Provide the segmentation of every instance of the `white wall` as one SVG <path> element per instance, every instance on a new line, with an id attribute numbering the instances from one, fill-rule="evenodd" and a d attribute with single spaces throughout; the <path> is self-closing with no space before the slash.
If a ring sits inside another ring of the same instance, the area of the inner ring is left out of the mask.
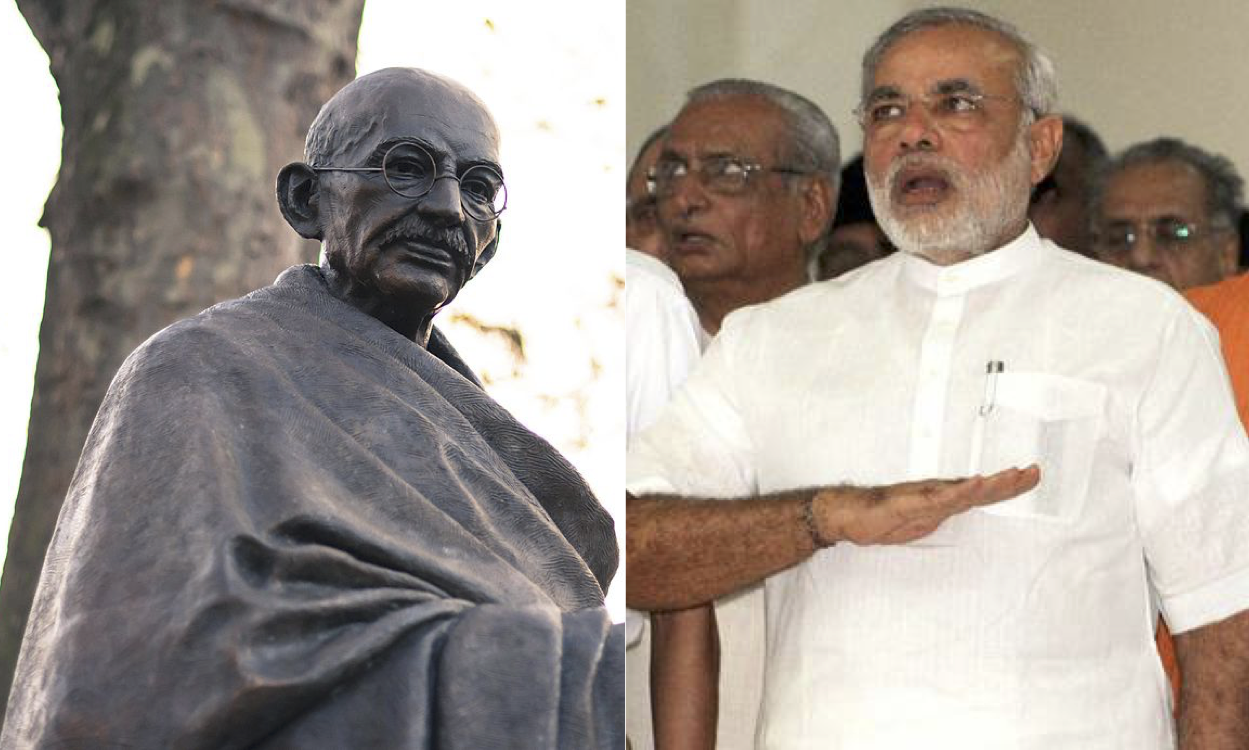
<path id="1" fill-rule="evenodd" d="M 1061 108 L 1082 118 L 1098 131 L 1112 151 L 1158 135 L 1174 135 L 1228 157 L 1249 177 L 1249 142 L 1243 136 L 1249 129 L 1249 3 L 1245 0 L 1203 0 L 1199 3 L 1159 0 L 968 0 L 965 4 L 1011 21 L 1052 55 L 1058 70 Z M 627 0 L 628 143 L 631 157 L 645 134 L 674 115 L 688 88 L 718 77 L 745 76 L 774 82 L 808 96 L 825 109 L 843 137 L 843 158 L 859 151 L 859 130 L 849 113 L 857 101 L 860 56 L 876 35 L 905 12 L 931 3 L 881 0 Z"/>

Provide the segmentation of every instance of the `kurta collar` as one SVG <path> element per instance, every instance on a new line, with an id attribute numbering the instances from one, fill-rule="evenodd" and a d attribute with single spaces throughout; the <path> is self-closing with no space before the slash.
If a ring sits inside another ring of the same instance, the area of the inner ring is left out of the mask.
<path id="1" fill-rule="evenodd" d="M 940 266 L 913 255 L 905 255 L 903 259 L 903 272 L 910 281 L 941 296 L 964 294 L 979 287 L 987 285 L 1017 274 L 1037 261 L 1042 251 L 1042 242 L 1031 223 L 1018 238 L 993 251 L 950 266 Z"/>

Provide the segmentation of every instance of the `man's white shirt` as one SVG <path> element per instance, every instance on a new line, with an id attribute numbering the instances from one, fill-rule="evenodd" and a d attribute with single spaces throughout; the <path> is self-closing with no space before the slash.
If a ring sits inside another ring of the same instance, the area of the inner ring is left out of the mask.
<path id="1" fill-rule="evenodd" d="M 631 248 L 626 248 L 625 318 L 626 322 L 626 424 L 628 440 L 654 421 L 679 385 L 685 380 L 701 353 L 707 338 L 676 274 L 661 261 Z M 626 668 L 627 734 L 634 750 L 654 750 L 649 680 L 650 642 L 645 613 L 629 609 L 627 613 L 627 655 Z"/>
<path id="2" fill-rule="evenodd" d="M 630 439 L 655 420 L 678 386 L 682 384 L 697 361 L 708 339 L 690 302 L 686 297 L 680 280 L 670 268 L 657 259 L 630 248 L 626 250 L 626 285 L 625 292 L 626 342 L 627 434 Z"/>
<path id="3" fill-rule="evenodd" d="M 627 487 L 631 493 L 671 492 L 695 496 L 742 497 L 807 486 L 887 484 L 930 477 L 953 477 L 1039 462 L 1042 484 L 1019 499 L 950 519 L 931 537 L 903 546 L 838 545 L 767 581 L 767 668 L 760 745 L 766 748 L 1169 748 L 1174 742 L 1168 687 L 1152 641 L 1157 605 L 1177 634 L 1249 608 L 1249 443 L 1237 418 L 1213 328 L 1175 293 L 1159 283 L 1061 250 L 1029 229 L 1020 238 L 994 252 L 945 268 L 900 252 L 842 277 L 730 315 L 688 382 L 656 424 L 630 444 Z"/>
<path id="4" fill-rule="evenodd" d="M 692 369 L 709 340 L 675 273 L 666 264 L 630 248 L 626 253 L 627 387 L 628 434 L 630 439 L 654 421 Z M 764 620 L 760 587 L 755 587 L 715 602 L 720 651 L 719 700 L 716 747 L 720 750 L 744 750 L 751 747 L 761 696 Z M 645 635 L 645 615 L 630 610 L 627 690 L 629 734 L 635 750 L 646 750 L 654 746 L 650 736 L 649 637 Z"/>

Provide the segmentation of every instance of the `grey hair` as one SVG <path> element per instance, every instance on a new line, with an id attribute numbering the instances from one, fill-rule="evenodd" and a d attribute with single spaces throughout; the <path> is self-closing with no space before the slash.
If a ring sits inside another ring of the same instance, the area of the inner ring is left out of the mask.
<path id="1" fill-rule="evenodd" d="M 950 7 L 934 7 L 915 11 L 906 15 L 882 33 L 864 55 L 862 63 L 861 98 L 865 101 L 870 94 L 877 69 L 885 53 L 902 38 L 916 31 L 948 25 L 968 25 L 991 31 L 1005 38 L 1019 50 L 1023 62 L 1015 76 L 1016 88 L 1031 121 L 1054 112 L 1057 106 L 1058 96 L 1055 69 L 1052 61 L 1047 54 L 1024 36 L 1014 25 L 980 12 L 964 8 Z"/>
<path id="2" fill-rule="evenodd" d="M 1212 219 L 1224 221 L 1231 228 L 1236 228 L 1243 208 L 1243 195 L 1244 183 L 1231 161 L 1222 156 L 1212 153 L 1174 137 L 1162 137 L 1130 146 L 1106 163 L 1094 183 L 1091 199 L 1094 217 L 1100 215 L 1107 183 L 1116 173 L 1133 166 L 1166 162 L 1177 162 L 1189 165 L 1198 172 L 1206 186 L 1207 210 Z"/>
<path id="3" fill-rule="evenodd" d="M 840 145 L 837 131 L 823 110 L 810 100 L 794 92 L 768 83 L 746 79 L 721 79 L 696 87 L 688 92 L 685 106 L 705 102 L 737 97 L 759 97 L 776 106 L 783 114 L 789 129 L 789 143 L 783 145 L 788 152 L 784 155 L 793 163 L 788 166 L 821 174 L 828 179 L 835 190 L 840 184 Z"/>

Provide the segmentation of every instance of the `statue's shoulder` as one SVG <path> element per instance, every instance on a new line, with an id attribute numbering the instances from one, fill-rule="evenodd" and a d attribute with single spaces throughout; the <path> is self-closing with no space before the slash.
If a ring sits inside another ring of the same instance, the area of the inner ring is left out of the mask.
<path id="1" fill-rule="evenodd" d="M 136 353 L 148 350 L 183 350 L 225 344 L 239 335 L 248 336 L 247 320 L 255 314 L 256 302 L 249 296 L 217 304 L 194 315 L 178 321 L 157 332 L 136 349 Z"/>
<path id="2" fill-rule="evenodd" d="M 210 384 L 224 372 L 235 372 L 280 341 L 273 334 L 274 327 L 264 295 L 252 294 L 217 304 L 197 314 L 178 321 L 152 335 L 132 352 L 119 370 L 115 382 L 125 379 L 155 380 L 186 385 L 197 383 Z"/>
<path id="3" fill-rule="evenodd" d="M 324 280 L 318 267 L 310 265 L 297 265 L 284 270 L 273 283 L 237 298 L 215 304 L 196 314 L 178 321 L 156 333 L 139 348 L 178 349 L 241 343 L 258 337 L 262 338 L 271 335 L 270 326 L 265 324 L 286 317 L 302 317 L 307 309 L 328 297 Z"/>

